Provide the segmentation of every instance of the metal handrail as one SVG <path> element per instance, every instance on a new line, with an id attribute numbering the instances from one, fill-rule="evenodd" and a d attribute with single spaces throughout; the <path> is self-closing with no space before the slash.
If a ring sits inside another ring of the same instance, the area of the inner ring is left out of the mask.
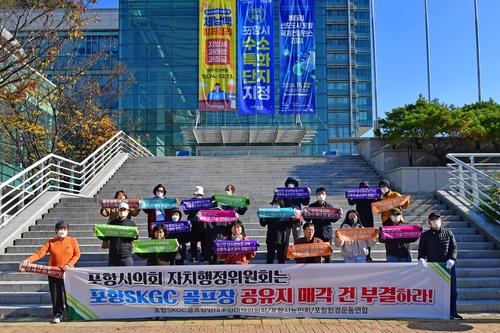
<path id="1" fill-rule="evenodd" d="M 55 154 L 49 154 L 32 165 L 0 184 L 0 228 L 21 212 L 31 203 L 45 193 L 52 190 L 80 195 L 82 190 L 100 171 L 106 167 L 117 154 L 126 153 L 132 156 L 154 156 L 152 153 L 126 134 L 121 130 L 81 162 L 76 162 Z"/>
<path id="2" fill-rule="evenodd" d="M 463 199 L 481 211 L 486 207 L 497 215 L 500 215 L 497 202 L 493 202 L 490 192 L 490 187 L 493 185 L 500 187 L 500 181 L 488 174 L 488 171 L 500 172 L 500 162 L 495 162 L 496 159 L 500 160 L 500 153 L 477 153 L 473 154 L 459 153 L 452 153 L 445 156 L 454 163 L 447 163 L 449 168 L 448 173 L 450 177 L 449 179 L 450 189 L 458 197 Z M 478 159 L 486 159 L 486 162 L 478 162 Z M 498 219 L 495 221 L 500 224 L 500 220 Z M 466 158 L 468 161 L 461 160 Z"/>

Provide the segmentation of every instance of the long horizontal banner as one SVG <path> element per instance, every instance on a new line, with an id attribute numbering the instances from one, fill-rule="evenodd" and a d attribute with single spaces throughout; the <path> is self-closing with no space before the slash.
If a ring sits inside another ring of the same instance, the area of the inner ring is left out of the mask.
<path id="1" fill-rule="evenodd" d="M 179 244 L 176 239 L 141 239 L 134 241 L 133 248 L 133 253 L 162 253 L 177 252 Z"/>
<path id="2" fill-rule="evenodd" d="M 244 253 L 249 253 L 257 251 L 259 245 L 256 240 L 243 240 L 239 241 L 227 240 L 215 240 L 214 243 L 214 252 L 217 254 L 221 254 Z"/>
<path id="3" fill-rule="evenodd" d="M 182 233 L 191 232 L 192 228 L 190 223 L 187 221 L 180 221 L 176 222 L 170 221 L 164 221 L 160 222 L 154 222 L 150 225 L 153 230 L 155 226 L 160 224 L 164 226 L 167 230 L 169 234 L 177 234 Z"/>
<path id="4" fill-rule="evenodd" d="M 177 207 L 177 199 L 175 198 L 143 198 L 141 202 L 140 208 L 143 209 L 173 209 Z"/>
<path id="5" fill-rule="evenodd" d="M 235 211 L 229 210 L 200 210 L 197 214 L 198 220 L 201 222 L 208 222 L 213 223 L 217 222 L 224 223 L 231 223 L 236 221 L 237 219 L 237 215 Z"/>
<path id="6" fill-rule="evenodd" d="M 338 221 L 342 216 L 342 209 L 340 208 L 333 208 L 311 207 L 304 207 L 302 211 L 302 217 L 305 219 L 323 219 L 327 220 Z"/>
<path id="7" fill-rule="evenodd" d="M 409 239 L 420 238 L 422 231 L 422 227 L 419 225 L 397 225 L 395 226 L 382 226 L 381 229 L 381 235 L 380 235 L 382 239 Z"/>
<path id="8" fill-rule="evenodd" d="M 184 212 L 195 211 L 203 209 L 208 209 L 212 207 L 213 206 L 212 199 L 210 198 L 196 198 L 198 199 L 193 199 L 185 200 L 181 201 L 181 207 Z"/>
<path id="9" fill-rule="evenodd" d="M 257 216 L 260 218 L 291 218 L 295 219 L 297 216 L 296 211 L 292 208 L 259 208 L 257 212 Z"/>
<path id="10" fill-rule="evenodd" d="M 137 234 L 137 227 L 124 226 L 105 224 L 96 224 L 94 228 L 95 228 L 95 237 L 117 237 L 132 238 L 136 238 Z"/>
<path id="11" fill-rule="evenodd" d="M 49 276 L 57 278 L 63 278 L 64 271 L 59 267 L 55 266 L 49 266 L 30 263 L 29 264 L 21 263 L 18 268 L 19 273 L 20 272 L 24 272 L 35 273 Z"/>
<path id="12" fill-rule="evenodd" d="M 101 208 L 118 208 L 121 203 L 127 203 L 129 206 L 129 208 L 138 208 L 140 207 L 141 199 L 102 199 L 100 200 L 101 204 Z"/>
<path id="13" fill-rule="evenodd" d="M 369 240 L 378 238 L 378 228 L 342 228 L 341 229 L 337 229 L 336 234 L 342 241 L 363 240 Z"/>
<path id="14" fill-rule="evenodd" d="M 410 196 L 408 195 L 402 195 L 401 197 L 393 198 L 371 203 L 373 213 L 377 214 L 391 210 L 393 208 L 399 207 L 405 205 L 410 200 Z"/>
<path id="15" fill-rule="evenodd" d="M 332 253 L 332 248 L 330 243 L 326 242 L 320 243 L 298 244 L 292 244 L 288 246 L 287 254 L 287 258 L 291 259 L 300 258 L 314 257 L 323 256 L 330 256 Z"/>
<path id="16" fill-rule="evenodd" d="M 279 200 L 284 199 L 305 199 L 310 198 L 310 189 L 307 187 L 296 187 L 292 188 L 286 187 L 276 187 L 274 197 Z"/>
<path id="17" fill-rule="evenodd" d="M 380 188 L 351 188 L 346 190 L 345 195 L 346 199 L 380 199 L 382 195 L 381 190 Z"/>
<path id="18" fill-rule="evenodd" d="M 212 196 L 212 199 L 218 203 L 229 207 L 238 208 L 247 207 L 250 203 L 250 201 L 248 197 L 244 196 L 239 196 L 223 194 L 216 194 Z"/>
<path id="19" fill-rule="evenodd" d="M 362 318 L 406 318 L 449 319 L 450 301 L 449 271 L 435 263 L 428 263 L 427 267 L 413 263 L 372 263 L 368 264 L 332 264 L 230 265 L 99 267 L 75 268 L 67 270 L 64 277 L 69 317 L 74 320 L 97 320 L 163 317 L 189 318 L 198 317 L 217 317 L 231 315 L 240 315 L 264 317 Z"/>

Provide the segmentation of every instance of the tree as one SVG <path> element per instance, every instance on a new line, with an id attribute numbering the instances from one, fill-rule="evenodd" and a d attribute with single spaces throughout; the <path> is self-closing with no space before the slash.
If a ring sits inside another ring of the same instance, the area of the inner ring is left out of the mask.
<path id="1" fill-rule="evenodd" d="M 461 117 L 464 122 L 462 132 L 463 138 L 472 142 L 479 146 L 482 144 L 492 144 L 495 150 L 496 151 L 500 151 L 500 105 L 491 99 L 488 101 L 478 102 L 473 104 L 465 105 L 460 109 Z"/>

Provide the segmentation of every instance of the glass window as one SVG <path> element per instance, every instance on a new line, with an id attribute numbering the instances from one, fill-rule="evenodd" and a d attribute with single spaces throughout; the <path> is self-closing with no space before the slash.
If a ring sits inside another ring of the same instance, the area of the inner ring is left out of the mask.
<path id="1" fill-rule="evenodd" d="M 367 37 L 369 38 L 371 33 L 370 26 L 371 25 L 363 25 L 359 24 L 355 26 L 355 32 L 358 36 Z"/>
<path id="2" fill-rule="evenodd" d="M 357 39 L 355 42 L 355 44 L 357 51 L 366 52 L 370 52 L 371 48 L 371 43 L 370 39 Z"/>
<path id="3" fill-rule="evenodd" d="M 345 81 L 349 80 L 349 69 L 347 68 L 329 68 L 327 69 L 328 79 L 330 80 L 334 80 Z"/>
<path id="4" fill-rule="evenodd" d="M 327 27 L 327 34 L 337 36 L 347 36 L 348 34 L 348 25 L 346 24 L 328 24 Z"/>
<path id="5" fill-rule="evenodd" d="M 341 108 L 339 109 L 345 108 L 349 108 L 349 106 L 350 100 L 349 102 L 349 97 L 328 97 L 328 107 L 331 108 Z"/>
<path id="6" fill-rule="evenodd" d="M 372 91 L 371 82 L 357 82 L 354 84 L 354 88 L 357 93 L 362 95 L 371 94 Z"/>
<path id="7" fill-rule="evenodd" d="M 328 39 L 327 42 L 327 48 L 333 50 L 348 50 L 348 44 L 349 42 L 347 38 L 343 38 L 341 39 Z"/>
<path id="8" fill-rule="evenodd" d="M 371 64 L 371 54 L 369 53 L 361 54 L 361 53 L 355 55 L 355 62 L 360 66 L 370 66 Z"/>
<path id="9" fill-rule="evenodd" d="M 359 97 L 357 98 L 356 99 L 356 104 L 357 108 L 364 109 L 373 107 L 372 106 L 372 98 L 370 97 Z"/>
<path id="10" fill-rule="evenodd" d="M 326 10 L 326 16 L 327 20 L 347 20 L 348 18 L 348 11 L 346 10 Z"/>
<path id="11" fill-rule="evenodd" d="M 348 94 L 349 92 L 349 83 L 347 82 L 329 82 L 328 85 L 328 93 L 341 94 Z"/>
<path id="12" fill-rule="evenodd" d="M 371 80 L 371 69 L 357 69 L 356 71 L 356 75 L 359 80 Z"/>
<path id="13" fill-rule="evenodd" d="M 349 112 L 328 112 L 328 120 L 329 124 L 349 124 Z"/>
<path id="14" fill-rule="evenodd" d="M 328 135 L 330 138 L 341 137 L 350 137 L 349 133 L 350 129 L 349 126 L 338 126 L 340 127 L 336 127 L 330 128 L 328 130 Z"/>
<path id="15" fill-rule="evenodd" d="M 349 55 L 344 53 L 338 53 L 334 54 L 327 54 L 327 64 L 330 65 L 348 65 L 349 63 Z"/>

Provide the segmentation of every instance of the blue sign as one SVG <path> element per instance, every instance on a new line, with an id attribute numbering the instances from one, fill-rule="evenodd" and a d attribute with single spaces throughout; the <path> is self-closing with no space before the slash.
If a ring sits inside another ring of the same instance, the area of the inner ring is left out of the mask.
<path id="1" fill-rule="evenodd" d="M 239 114 L 274 114 L 274 59 L 273 55 L 274 51 L 273 28 L 273 0 L 240 0 L 238 3 L 238 43 L 239 47 L 238 58 L 238 86 Z"/>
<path id="2" fill-rule="evenodd" d="M 315 29 L 314 0 L 280 0 L 280 113 L 315 113 L 316 106 L 315 99 Z"/>

